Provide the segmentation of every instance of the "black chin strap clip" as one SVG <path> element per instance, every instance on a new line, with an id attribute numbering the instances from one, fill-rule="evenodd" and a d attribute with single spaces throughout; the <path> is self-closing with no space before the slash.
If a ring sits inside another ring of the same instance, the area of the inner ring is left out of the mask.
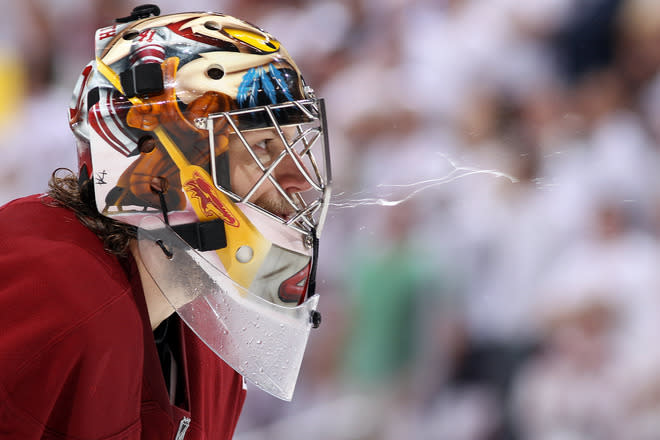
<path id="1" fill-rule="evenodd" d="M 115 19 L 116 23 L 126 23 L 140 19 L 147 18 L 151 16 L 160 16 L 160 9 L 157 5 L 151 4 L 146 4 L 135 7 L 129 16 Z"/>
<path id="2" fill-rule="evenodd" d="M 224 221 L 217 219 L 212 221 L 190 223 L 171 226 L 174 231 L 193 248 L 203 252 L 225 248 L 227 244 Z"/>
<path id="3" fill-rule="evenodd" d="M 175 225 L 170 225 L 167 206 L 164 193 L 160 188 L 152 187 L 153 191 L 158 194 L 164 221 L 166 225 L 171 227 L 171 229 L 193 248 L 202 251 L 207 251 L 221 249 L 227 247 L 227 242 L 225 228 L 225 223 L 220 219 L 203 222 L 198 222 Z M 171 258 L 173 254 L 164 251 L 167 257 Z"/>

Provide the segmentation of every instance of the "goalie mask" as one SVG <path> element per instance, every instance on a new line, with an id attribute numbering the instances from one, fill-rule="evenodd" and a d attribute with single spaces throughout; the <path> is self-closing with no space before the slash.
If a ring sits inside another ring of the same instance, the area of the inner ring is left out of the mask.
<path id="1" fill-rule="evenodd" d="M 96 58 L 82 71 L 70 106 L 70 123 L 78 142 L 80 181 L 91 180 L 97 209 L 103 216 L 138 227 L 138 249 L 148 271 L 181 318 L 212 350 L 247 379 L 277 397 L 290 401 L 311 326 L 318 324 L 314 280 L 318 243 L 330 196 L 330 168 L 323 100 L 315 97 L 287 52 L 273 36 L 243 21 L 218 13 L 187 13 L 150 17 L 135 12 L 133 16 L 95 33 Z"/>

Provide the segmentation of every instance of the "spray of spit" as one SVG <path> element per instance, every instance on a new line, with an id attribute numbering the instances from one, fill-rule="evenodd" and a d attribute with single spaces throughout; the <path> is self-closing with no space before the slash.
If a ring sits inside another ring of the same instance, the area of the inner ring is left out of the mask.
<path id="1" fill-rule="evenodd" d="M 498 178 L 504 178 L 515 184 L 519 180 L 501 171 L 461 166 L 445 155 L 441 155 L 447 162 L 450 166 L 450 171 L 443 176 L 421 180 L 417 182 L 404 184 L 388 184 L 384 183 L 376 185 L 377 190 L 388 193 L 378 197 L 369 196 L 365 197 L 359 197 L 368 193 L 367 190 L 352 194 L 354 198 L 347 198 L 345 193 L 339 193 L 334 196 L 330 204 L 333 208 L 354 208 L 360 206 L 364 206 L 377 205 L 387 207 L 392 206 L 396 206 L 407 201 L 423 191 L 473 175 L 489 175 Z"/>

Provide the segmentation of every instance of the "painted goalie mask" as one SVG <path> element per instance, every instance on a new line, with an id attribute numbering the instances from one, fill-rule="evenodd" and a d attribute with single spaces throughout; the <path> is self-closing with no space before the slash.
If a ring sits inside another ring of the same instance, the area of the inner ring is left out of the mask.
<path id="1" fill-rule="evenodd" d="M 148 272 L 185 323 L 221 358 L 258 387 L 282 399 L 290 401 L 311 326 L 319 325 L 314 280 L 319 238 L 330 196 L 330 168 L 323 100 L 315 97 L 285 49 L 269 34 L 245 22 L 219 13 L 183 13 L 163 16 L 134 15 L 120 23 L 96 31 L 96 58 L 82 71 L 70 107 L 70 125 L 77 138 L 80 180 L 92 180 L 97 210 L 111 219 L 138 226 L 138 248 Z"/>

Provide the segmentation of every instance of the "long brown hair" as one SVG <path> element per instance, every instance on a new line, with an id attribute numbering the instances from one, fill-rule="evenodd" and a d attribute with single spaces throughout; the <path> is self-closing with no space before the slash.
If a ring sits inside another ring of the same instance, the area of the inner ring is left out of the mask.
<path id="1" fill-rule="evenodd" d="M 100 214 L 95 206 L 93 184 L 89 179 L 81 183 L 71 170 L 63 168 L 58 168 L 52 174 L 49 184 L 48 194 L 54 201 L 55 205 L 65 207 L 73 211 L 81 223 L 97 235 L 103 241 L 106 252 L 125 258 L 129 252 L 129 241 L 136 237 L 136 227 L 112 220 Z"/>

